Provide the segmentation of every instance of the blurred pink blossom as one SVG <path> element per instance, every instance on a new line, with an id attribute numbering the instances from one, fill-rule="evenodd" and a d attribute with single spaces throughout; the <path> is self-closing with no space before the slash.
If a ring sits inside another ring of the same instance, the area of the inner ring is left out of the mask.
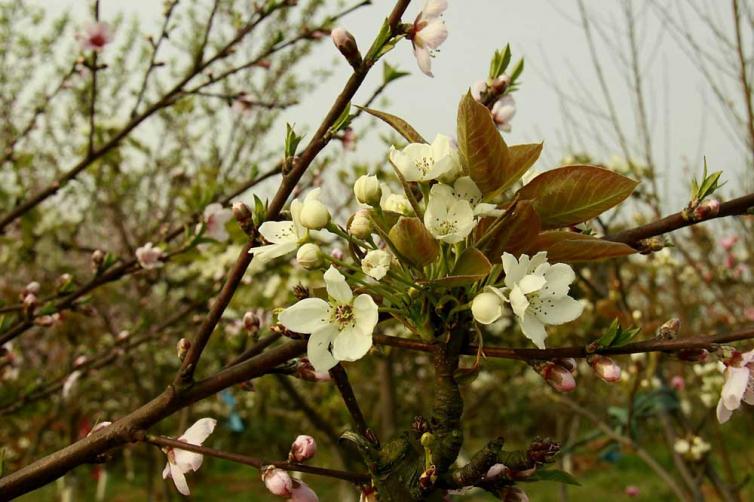
<path id="1" fill-rule="evenodd" d="M 110 28 L 108 24 L 103 22 L 98 22 L 87 25 L 81 33 L 77 34 L 77 38 L 81 46 L 82 50 L 92 50 L 96 52 L 102 51 L 105 46 L 112 41 L 112 37 Z"/>

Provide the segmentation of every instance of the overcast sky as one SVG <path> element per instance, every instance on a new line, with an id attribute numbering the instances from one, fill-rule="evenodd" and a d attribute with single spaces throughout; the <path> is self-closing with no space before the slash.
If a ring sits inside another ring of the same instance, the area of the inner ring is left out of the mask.
<path id="1" fill-rule="evenodd" d="M 537 168 L 551 168 L 571 148 L 578 151 L 586 148 L 604 160 L 620 150 L 616 144 L 602 144 L 595 139 L 607 128 L 597 117 L 573 119 L 574 112 L 564 108 L 552 81 L 574 101 L 605 108 L 580 19 L 577 0 L 451 0 L 445 18 L 450 36 L 433 62 L 434 79 L 418 72 L 408 41 L 402 43 L 386 57 L 389 62 L 413 73 L 390 88 L 388 111 L 401 115 L 428 138 L 438 132 L 454 134 L 456 107 L 459 98 L 474 81 L 485 77 L 492 51 L 510 42 L 515 57 L 524 56 L 527 63 L 520 91 L 515 94 L 518 111 L 513 122 L 513 131 L 505 136 L 509 143 L 544 141 L 546 150 Z M 743 155 L 713 110 L 720 109 L 705 82 L 645 0 L 633 0 L 644 71 L 647 106 L 654 145 L 655 161 L 664 177 L 661 181 L 675 201 L 686 196 L 687 178 L 682 177 L 683 166 L 701 167 L 701 155 L 706 155 L 711 167 L 725 171 L 729 178 L 742 175 Z M 335 74 L 295 108 L 287 111 L 283 120 L 314 128 L 348 76 L 349 69 L 327 40 L 318 47 L 302 72 L 337 60 Z M 615 107 L 631 144 L 640 142 L 633 121 L 634 102 L 623 81 L 625 66 L 602 47 L 605 76 L 612 90 Z M 369 45 L 393 1 L 374 0 L 372 6 L 361 9 L 343 20 L 341 24 L 354 34 L 362 50 Z M 589 10 L 618 47 L 625 47 L 621 0 L 584 0 Z M 157 0 L 100 0 L 103 20 L 120 11 L 138 15 L 147 28 L 157 29 L 162 3 Z M 360 159 L 379 159 L 384 153 L 375 138 L 366 138 L 355 155 Z M 84 18 L 88 0 L 50 0 L 44 4 L 55 9 L 71 8 Z M 354 102 L 360 103 L 379 82 L 380 72 L 376 72 Z M 566 121 L 577 122 L 583 135 L 580 139 L 569 132 Z M 408 18 L 414 18 L 423 2 L 415 1 L 409 9 Z M 692 23 L 688 28 L 702 34 L 705 28 Z"/>

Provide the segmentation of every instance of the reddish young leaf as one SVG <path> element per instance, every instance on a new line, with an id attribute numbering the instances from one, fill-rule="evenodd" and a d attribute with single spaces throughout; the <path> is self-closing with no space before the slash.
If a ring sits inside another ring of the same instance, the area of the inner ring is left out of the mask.
<path id="1" fill-rule="evenodd" d="M 513 210 L 502 216 L 504 220 L 482 247 L 487 257 L 495 263 L 500 263 L 503 252 L 508 252 L 517 256 L 526 251 L 535 240 L 540 231 L 540 225 L 539 218 L 531 202 L 524 200 L 517 202 Z M 477 239 L 481 238 L 489 227 L 496 221 L 491 218 L 483 219 L 475 230 Z"/>
<path id="2" fill-rule="evenodd" d="M 521 199 L 531 199 L 541 219 L 543 229 L 559 228 L 579 223 L 595 217 L 626 199 L 635 188 L 638 182 L 600 167 L 585 165 L 574 165 L 559 168 L 540 174 L 518 192 Z"/>
<path id="3" fill-rule="evenodd" d="M 506 179 L 503 185 L 496 191 L 500 193 L 509 188 L 525 174 L 529 170 L 539 157 L 542 151 L 543 143 L 534 143 L 532 144 L 525 144 L 513 145 L 509 147 L 509 161 L 505 167 L 506 175 Z"/>
<path id="4" fill-rule="evenodd" d="M 531 254 L 541 251 L 547 251 L 549 262 L 571 262 L 590 261 L 625 256 L 636 253 L 636 250 L 625 244 L 606 240 L 587 235 L 564 231 L 553 231 L 539 234 L 527 251 Z"/>
<path id="5" fill-rule="evenodd" d="M 421 267 L 433 262 L 439 254 L 439 246 L 420 219 L 413 217 L 400 217 L 397 222 L 391 229 L 389 233 L 389 238 L 399 252 L 415 265 Z"/>
<path id="6" fill-rule="evenodd" d="M 439 286 L 450 287 L 461 286 L 475 282 L 482 279 L 488 275 L 491 269 L 491 263 L 483 253 L 477 249 L 473 248 L 467 248 L 459 258 L 453 269 L 447 277 L 432 282 Z"/>
<path id="7" fill-rule="evenodd" d="M 510 176 L 506 169 L 509 162 L 509 150 L 497 129 L 495 125 L 490 112 L 486 107 L 474 100 L 469 92 L 461 100 L 458 107 L 457 126 L 458 145 L 462 163 L 464 169 L 485 195 L 494 192 L 504 185 Z"/>
<path id="8" fill-rule="evenodd" d="M 427 141 L 407 122 L 399 117 L 385 112 L 363 107 L 358 107 L 371 115 L 380 119 L 392 127 L 407 140 L 412 143 L 427 143 Z"/>

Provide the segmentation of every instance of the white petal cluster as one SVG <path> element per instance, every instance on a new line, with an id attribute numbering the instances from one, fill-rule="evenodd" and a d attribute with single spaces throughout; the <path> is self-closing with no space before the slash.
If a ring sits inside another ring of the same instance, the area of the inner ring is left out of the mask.
<path id="1" fill-rule="evenodd" d="M 187 496 L 190 495 L 189 487 L 186 481 L 185 474 L 191 471 L 195 471 L 199 469 L 203 462 L 203 455 L 197 453 L 179 449 L 169 448 L 166 451 L 168 457 L 168 461 L 162 473 L 163 479 L 171 478 L 180 493 Z M 202 418 L 189 427 L 178 440 L 194 445 L 200 446 L 213 431 L 216 425 L 217 421 L 211 418 Z"/>
<path id="2" fill-rule="evenodd" d="M 316 371 L 328 371 L 340 361 L 355 361 L 364 356 L 372 346 L 372 333 L 378 321 L 378 307 L 369 294 L 361 294 L 355 297 L 342 274 L 332 266 L 323 274 L 329 299 L 328 301 L 318 298 L 307 298 L 280 312 L 279 320 L 287 329 L 299 333 L 310 334 L 307 351 L 309 359 Z"/>
<path id="3" fill-rule="evenodd" d="M 454 244 L 463 241 L 471 232 L 475 225 L 474 210 L 468 201 L 458 197 L 450 186 L 438 183 L 432 186 L 424 217 L 424 224 L 432 235 L 437 239 L 450 244 Z"/>
<path id="4" fill-rule="evenodd" d="M 458 169 L 458 157 L 449 137 L 438 133 L 431 145 L 423 143 L 411 143 L 401 150 L 390 147 L 389 159 L 407 182 L 425 182 L 434 180 L 451 171 Z"/>
<path id="5" fill-rule="evenodd" d="M 742 401 L 750 405 L 754 405 L 754 350 L 744 353 L 736 353 L 726 365 L 724 372 L 725 383 L 724 383 L 716 411 L 718 420 L 721 424 L 727 422 L 730 418 L 733 412 L 739 408 Z"/>
<path id="6" fill-rule="evenodd" d="M 387 252 L 382 250 L 370 250 L 361 262 L 362 269 L 364 273 L 377 280 L 381 280 L 386 275 L 389 270 L 392 259 L 391 255 Z"/>

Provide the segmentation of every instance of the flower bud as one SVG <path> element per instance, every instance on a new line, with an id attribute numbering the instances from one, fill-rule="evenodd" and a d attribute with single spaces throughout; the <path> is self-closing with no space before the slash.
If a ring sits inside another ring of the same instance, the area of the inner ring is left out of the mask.
<path id="1" fill-rule="evenodd" d="M 570 370 L 557 364 L 549 363 L 542 369 L 541 374 L 545 380 L 552 388 L 558 392 L 570 392 L 574 390 L 576 386 L 575 380 Z"/>
<path id="2" fill-rule="evenodd" d="M 307 270 L 312 270 L 317 268 L 322 264 L 322 260 L 320 248 L 316 244 L 310 243 L 305 243 L 298 250 L 296 257 L 297 263 Z"/>
<path id="3" fill-rule="evenodd" d="M 88 437 L 105 428 L 111 425 L 113 423 L 109 421 L 98 422 L 87 434 L 87 438 Z"/>
<path id="4" fill-rule="evenodd" d="M 589 358 L 588 362 L 597 376 L 604 381 L 608 383 L 613 383 L 619 381 L 621 376 L 621 369 L 619 365 L 609 357 L 598 355 L 596 355 Z"/>
<path id="5" fill-rule="evenodd" d="M 181 338 L 177 343 L 176 347 L 177 351 L 178 360 L 183 361 L 191 346 L 191 342 L 185 338 Z"/>
<path id="6" fill-rule="evenodd" d="M 39 293 L 40 289 L 40 284 L 36 281 L 32 281 L 25 286 L 24 291 L 24 296 L 28 294 L 36 295 Z"/>
<path id="7" fill-rule="evenodd" d="M 494 293 L 489 291 L 485 291 L 475 296 L 473 300 L 471 309 L 474 319 L 481 324 L 488 325 L 498 320 L 503 315 L 503 306 L 500 298 Z"/>
<path id="8" fill-rule="evenodd" d="M 499 77 L 493 81 L 490 87 L 492 91 L 495 95 L 501 95 L 505 90 L 510 83 L 510 75 L 504 74 Z"/>
<path id="9" fill-rule="evenodd" d="M 354 194 L 359 202 L 365 204 L 372 206 L 376 206 L 380 203 L 382 192 L 379 181 L 375 175 L 361 175 L 354 184 Z"/>
<path id="10" fill-rule="evenodd" d="M 575 374 L 577 369 L 577 361 L 573 358 L 561 358 L 553 361 L 557 364 L 563 367 L 568 370 L 573 374 Z"/>
<path id="11" fill-rule="evenodd" d="M 330 213 L 326 206 L 318 200 L 317 195 L 313 190 L 305 199 L 301 208 L 300 219 L 301 225 L 311 230 L 318 230 L 326 226 L 330 220 Z"/>
<path id="12" fill-rule="evenodd" d="M 372 224 L 370 219 L 368 210 L 363 209 L 356 212 L 352 218 L 348 228 L 348 232 L 357 238 L 364 239 L 368 238 L 372 232 Z"/>
<path id="13" fill-rule="evenodd" d="M 82 355 L 79 355 L 74 361 L 74 367 L 77 368 L 85 364 L 88 360 L 86 356 Z"/>
<path id="14" fill-rule="evenodd" d="M 377 496 L 377 492 L 375 488 L 371 486 L 362 486 L 359 502 L 378 502 Z"/>
<path id="15" fill-rule="evenodd" d="M 437 469 L 435 465 L 431 465 L 420 475 L 419 482 L 419 487 L 424 491 L 429 491 L 434 485 L 437 479 Z"/>
<path id="16" fill-rule="evenodd" d="M 715 199 L 710 199 L 703 202 L 694 208 L 693 215 L 694 221 L 700 221 L 712 218 L 718 215 L 720 207 L 720 202 Z"/>
<path id="17" fill-rule="evenodd" d="M 639 487 L 634 485 L 628 485 L 630 486 L 626 486 L 624 492 L 626 496 L 631 497 L 635 497 L 639 496 L 641 491 Z"/>
<path id="18" fill-rule="evenodd" d="M 105 254 L 102 250 L 98 249 L 92 252 L 91 259 L 91 267 L 94 272 L 97 272 L 104 263 Z"/>
<path id="19" fill-rule="evenodd" d="M 289 502 L 318 502 L 319 499 L 315 492 L 305 483 L 299 480 L 293 479 L 293 487 L 291 495 Z"/>
<path id="20" fill-rule="evenodd" d="M 36 307 L 38 303 L 38 299 L 36 295 L 31 293 L 29 293 L 24 296 L 23 301 L 23 305 L 26 310 L 33 311 Z"/>
<path id="21" fill-rule="evenodd" d="M 303 462 L 311 458 L 315 455 L 317 449 L 315 440 L 311 436 L 305 435 L 299 435 L 293 443 L 292 443 L 288 458 L 288 462 Z"/>
<path id="22" fill-rule="evenodd" d="M 344 255 L 343 251 L 339 248 L 336 248 L 331 251 L 330 256 L 336 260 L 341 261 L 344 259 Z"/>
<path id="23" fill-rule="evenodd" d="M 484 477 L 485 480 L 490 481 L 495 480 L 509 471 L 508 467 L 501 463 L 496 463 L 491 466 L 488 470 Z"/>
<path id="24" fill-rule="evenodd" d="M 331 38 L 334 44 L 352 67 L 356 68 L 361 64 L 362 59 L 354 37 L 348 31 L 341 27 L 336 27 L 331 32 Z"/>
<path id="25" fill-rule="evenodd" d="M 690 362 L 705 362 L 709 356 L 709 352 L 705 349 L 680 349 L 676 354 L 679 360 Z"/>
<path id="26" fill-rule="evenodd" d="M 679 375 L 676 375 L 672 377 L 670 382 L 670 386 L 677 391 L 683 391 L 685 388 L 685 381 L 683 377 Z"/>
<path id="27" fill-rule="evenodd" d="M 116 338 L 117 341 L 121 342 L 126 340 L 130 336 L 130 332 L 126 330 L 121 330 L 118 334 Z"/>
<path id="28" fill-rule="evenodd" d="M 243 324 L 244 328 L 252 335 L 257 333 L 259 329 L 261 322 L 258 316 L 251 311 L 247 311 L 243 317 Z"/>
<path id="29" fill-rule="evenodd" d="M 254 228 L 252 213 L 249 207 L 245 203 L 238 201 L 234 202 L 231 209 L 234 217 L 243 231 L 248 235 L 252 235 Z"/>
<path id="30" fill-rule="evenodd" d="M 663 340 L 670 340 L 674 339 L 677 335 L 680 327 L 680 319 L 674 318 L 665 322 L 658 330 L 656 337 Z"/>
<path id="31" fill-rule="evenodd" d="M 274 495 L 283 497 L 287 497 L 291 496 L 293 487 L 293 481 L 287 472 L 281 469 L 276 468 L 272 466 L 268 466 L 263 469 L 261 476 L 266 488 Z"/>

